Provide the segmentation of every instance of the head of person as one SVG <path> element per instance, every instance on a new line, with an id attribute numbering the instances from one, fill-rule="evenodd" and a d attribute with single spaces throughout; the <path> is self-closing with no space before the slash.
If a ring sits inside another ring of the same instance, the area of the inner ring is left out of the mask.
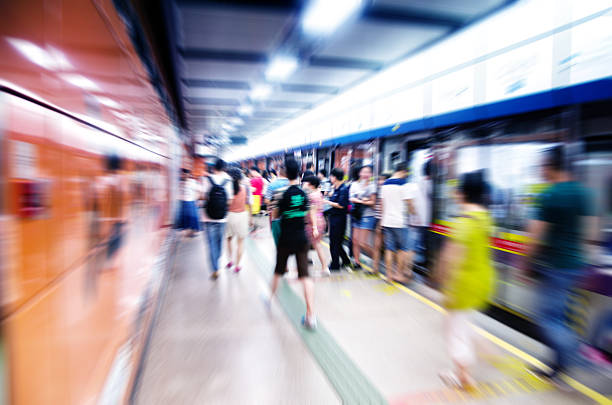
<path id="1" fill-rule="evenodd" d="M 279 165 L 278 169 L 276 173 L 276 177 L 287 177 L 286 168 L 286 161 L 284 165 Z"/>
<path id="2" fill-rule="evenodd" d="M 312 162 L 308 162 L 306 165 L 306 170 L 311 171 L 312 171 L 313 167 L 313 163 Z"/>
<path id="3" fill-rule="evenodd" d="M 297 180 L 300 171 L 299 168 L 299 164 L 293 159 L 288 159 L 285 163 L 284 172 L 285 170 L 285 175 L 290 181 Z"/>
<path id="4" fill-rule="evenodd" d="M 303 181 L 302 185 L 303 185 L 304 189 L 310 192 L 314 191 L 318 189 L 320 185 L 320 181 L 318 177 L 314 176 L 307 176 Z"/>
<path id="5" fill-rule="evenodd" d="M 255 166 L 252 166 L 250 170 L 250 175 L 252 178 L 261 177 L 261 174 L 259 168 Z"/>
<path id="6" fill-rule="evenodd" d="M 369 182 L 372 176 L 372 167 L 368 165 L 367 165 L 360 167 L 359 174 L 359 180 Z"/>
<path id="7" fill-rule="evenodd" d="M 318 171 L 318 175 L 319 179 L 323 180 L 327 178 L 327 171 L 325 169 L 321 169 Z"/>
<path id="8" fill-rule="evenodd" d="M 181 179 L 184 180 L 190 177 L 190 170 L 186 168 L 182 168 L 181 171 Z"/>
<path id="9" fill-rule="evenodd" d="M 223 160 L 219 158 L 215 161 L 215 163 L 213 169 L 215 173 L 219 173 L 224 171 L 226 167 L 226 162 Z"/>
<path id="10" fill-rule="evenodd" d="M 379 176 L 378 177 L 378 184 L 381 185 L 392 176 L 388 173 L 384 173 Z"/>
<path id="11" fill-rule="evenodd" d="M 430 158 L 428 161 L 424 163 L 422 170 L 422 173 L 424 177 L 429 178 L 431 177 L 432 167 L 432 161 Z"/>
<path id="12" fill-rule="evenodd" d="M 338 184 L 342 182 L 344 178 L 344 172 L 342 169 L 338 168 L 333 168 L 330 174 L 330 180 L 334 185 Z"/>
<path id="13" fill-rule="evenodd" d="M 240 190 L 240 183 L 242 179 L 242 172 L 240 169 L 232 167 L 227 172 L 231 179 L 232 180 L 234 196 L 236 193 L 237 195 Z"/>
<path id="14" fill-rule="evenodd" d="M 116 154 L 112 154 L 107 156 L 106 161 L 106 168 L 109 173 L 115 173 L 121 170 L 122 166 L 122 161 L 120 157 Z"/>
<path id="15" fill-rule="evenodd" d="M 484 172 L 480 170 L 478 171 L 468 172 L 460 176 L 458 189 L 457 190 L 457 197 L 460 204 L 473 204 L 485 206 L 487 203 L 488 187 L 484 177 Z"/>
<path id="16" fill-rule="evenodd" d="M 405 178 L 407 175 L 407 166 L 406 162 L 401 161 L 403 162 L 399 162 L 395 165 L 393 177 Z"/>
<path id="17" fill-rule="evenodd" d="M 557 181 L 558 177 L 565 171 L 564 164 L 564 147 L 559 145 L 551 148 L 544 151 L 544 157 L 542 165 L 542 174 L 546 181 L 551 182 Z"/>

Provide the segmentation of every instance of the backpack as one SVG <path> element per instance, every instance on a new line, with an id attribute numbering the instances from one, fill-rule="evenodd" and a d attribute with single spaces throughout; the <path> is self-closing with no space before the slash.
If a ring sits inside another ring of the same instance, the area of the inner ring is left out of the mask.
<path id="1" fill-rule="evenodd" d="M 208 193 L 206 208 L 206 213 L 210 219 L 219 220 L 225 218 L 227 214 L 228 208 L 228 199 L 226 191 L 224 187 L 227 181 L 227 179 L 223 181 L 223 183 L 219 185 L 214 183 L 213 178 L 209 176 L 208 178 L 212 186 Z"/>

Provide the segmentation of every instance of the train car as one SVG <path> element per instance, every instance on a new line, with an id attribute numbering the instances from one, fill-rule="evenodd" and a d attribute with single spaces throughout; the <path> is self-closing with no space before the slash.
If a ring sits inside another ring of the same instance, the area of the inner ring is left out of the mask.
<path id="1" fill-rule="evenodd" d="M 159 262 L 168 246 L 168 231 L 176 174 L 171 158 L 179 141 L 174 127 L 152 84 L 121 18 L 111 1 L 30 1 L 3 2 L 0 44 L 0 213 L 1 351 L 0 364 L 4 380 L 0 402 L 19 404 L 71 404 L 120 403 L 126 400 L 136 375 L 146 327 L 152 316 L 151 308 L 159 288 L 164 263 Z"/>

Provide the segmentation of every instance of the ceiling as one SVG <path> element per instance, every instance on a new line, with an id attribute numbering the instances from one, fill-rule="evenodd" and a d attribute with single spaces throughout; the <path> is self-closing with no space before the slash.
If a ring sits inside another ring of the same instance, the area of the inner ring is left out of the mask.
<path id="1" fill-rule="evenodd" d="M 393 63 L 428 46 L 461 28 L 509 4 L 514 0 L 380 0 L 363 1 L 364 6 L 357 14 L 329 36 L 313 38 L 305 36 L 299 22 L 308 1 L 240 0 L 215 1 L 176 0 L 175 25 L 176 60 L 182 98 L 188 128 L 195 141 L 216 144 L 245 141 L 256 137 L 303 113 Z M 265 73 L 270 60 L 278 53 L 289 53 L 298 57 L 299 65 L 295 72 L 280 82 L 269 83 L 272 90 L 267 98 L 258 101 L 252 98 L 252 90 L 266 82 Z M 247 105 L 252 106 L 252 114 L 245 114 L 244 109 Z"/>

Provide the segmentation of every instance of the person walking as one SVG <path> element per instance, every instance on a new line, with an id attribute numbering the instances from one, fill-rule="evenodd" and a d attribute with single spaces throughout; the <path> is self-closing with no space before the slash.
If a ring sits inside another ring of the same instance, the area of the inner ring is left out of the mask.
<path id="1" fill-rule="evenodd" d="M 328 211 L 330 250 L 331 258 L 330 271 L 340 271 L 340 260 L 341 258 L 343 267 L 350 267 L 351 263 L 349 258 L 342 245 L 346 230 L 349 199 L 349 192 L 348 188 L 344 183 L 344 173 L 342 169 L 338 168 L 334 168 L 331 172 L 330 178 L 333 188 L 331 197 L 326 202 L 331 207 Z"/>
<path id="2" fill-rule="evenodd" d="M 455 388 L 472 389 L 475 383 L 470 371 L 477 359 L 475 348 L 475 333 L 471 325 L 471 321 L 476 311 L 484 308 L 492 297 L 494 292 L 495 276 L 489 244 L 492 227 L 492 220 L 485 205 L 487 187 L 481 171 L 467 173 L 461 176 L 456 196 L 460 209 L 460 214 L 451 230 L 450 237 L 443 247 L 437 269 L 434 274 L 444 294 L 444 305 L 447 309 L 446 320 L 446 341 L 448 351 L 454 365 L 454 370 L 441 372 L 440 377 L 445 383 Z"/>
<path id="3" fill-rule="evenodd" d="M 302 187 L 307 192 L 311 213 L 311 214 L 308 218 L 306 226 L 307 234 L 310 244 L 316 252 L 321 265 L 321 273 L 328 276 L 330 273 L 325 257 L 322 245 L 321 244 L 321 240 L 325 226 L 325 221 L 323 213 L 324 202 L 319 188 L 320 184 L 319 179 L 314 176 L 310 176 L 303 179 Z"/>
<path id="4" fill-rule="evenodd" d="M 536 217 L 529 223 L 528 229 L 531 243 L 527 245 L 525 267 L 533 271 L 538 283 L 536 296 L 537 300 L 536 319 L 545 343 L 553 350 L 554 356 L 550 372 L 532 370 L 535 375 L 548 380 L 559 388 L 565 390 L 570 389 L 561 377 L 576 360 L 580 345 L 578 337 L 566 320 L 572 292 L 577 286 L 585 272 L 586 262 L 585 256 L 586 250 L 585 241 L 595 241 L 597 232 L 595 214 L 591 195 L 588 190 L 572 179 L 564 164 L 565 160 L 563 147 L 559 146 L 546 151 L 542 168 L 543 177 L 552 185 L 540 196 Z"/>
<path id="5" fill-rule="evenodd" d="M 302 320 L 304 327 L 312 330 L 316 328 L 317 322 L 313 307 L 314 301 L 314 285 L 308 274 L 308 241 L 305 226 L 305 217 L 310 213 L 312 217 L 312 224 L 316 223 L 313 212 L 309 210 L 308 197 L 298 185 L 299 165 L 294 159 L 286 160 L 286 173 L 289 183 L 278 202 L 277 212 L 280 219 L 280 236 L 277 246 L 277 253 L 276 264 L 271 289 L 271 298 L 275 295 L 281 278 L 287 270 L 287 262 L 290 255 L 295 255 L 298 269 L 298 277 L 303 286 L 304 298 L 306 305 L 306 313 Z M 318 237 L 317 227 L 313 227 L 313 236 Z"/>
<path id="6" fill-rule="evenodd" d="M 285 175 L 285 167 L 281 165 L 278 172 L 278 177 L 270 183 L 266 191 L 265 199 L 270 215 L 270 221 L 271 229 L 275 244 L 278 245 L 278 239 L 280 235 L 280 217 L 277 211 L 278 203 L 284 192 L 289 186 L 289 181 Z"/>
<path id="7" fill-rule="evenodd" d="M 230 270 L 235 263 L 234 272 L 236 273 L 240 272 L 241 268 L 240 264 L 244 248 L 244 240 L 248 235 L 250 221 L 251 223 L 250 192 L 249 187 L 242 183 L 242 175 L 239 169 L 230 169 L 228 173 L 232 180 L 233 196 L 228 208 L 226 237 L 227 241 L 228 257 L 229 261 L 226 267 Z M 234 237 L 236 240 L 236 251 L 235 262 L 233 261 L 233 243 Z"/>
<path id="8" fill-rule="evenodd" d="M 175 227 L 181 230 L 188 230 L 187 235 L 189 237 L 194 237 L 196 232 L 201 230 L 196 204 L 195 202 L 199 195 L 200 191 L 200 186 L 197 181 L 193 178 L 189 169 L 183 168 L 181 171 L 181 176 L 179 188 L 181 198 Z"/>
<path id="9" fill-rule="evenodd" d="M 375 228 L 375 222 L 374 209 L 376 194 L 376 186 L 371 182 L 372 174 L 372 170 L 370 166 L 362 166 L 358 172 L 358 180 L 354 181 L 350 188 L 350 201 L 352 204 L 352 225 L 353 229 L 352 240 L 354 263 L 356 269 L 361 269 L 360 253 L 363 248 L 367 248 L 370 234 Z"/>
<path id="10" fill-rule="evenodd" d="M 383 239 L 381 222 L 382 216 L 382 186 L 387 179 L 390 178 L 390 174 L 381 174 L 377 180 L 377 187 L 375 205 L 374 212 L 375 210 L 375 215 L 376 223 L 374 241 L 373 264 L 373 273 L 377 275 L 379 274 L 380 264 L 381 250 L 383 246 Z"/>
<path id="11" fill-rule="evenodd" d="M 210 263 L 211 277 L 215 281 L 219 275 L 219 260 L 221 255 L 225 229 L 227 221 L 227 214 L 230 202 L 234 196 L 234 192 L 231 179 L 225 172 L 225 162 L 221 159 L 217 159 L 213 168 L 212 173 L 205 178 L 202 186 L 205 206 L 203 213 L 203 219 L 208 245 Z"/>
<path id="12" fill-rule="evenodd" d="M 382 201 L 382 218 L 381 222 L 384 242 L 386 275 L 392 281 L 406 282 L 412 275 L 412 270 L 408 268 L 408 277 L 406 277 L 406 263 L 410 261 L 413 252 L 407 221 L 407 212 L 414 213 L 412 205 L 413 193 L 411 187 L 406 181 L 406 165 L 403 161 L 396 165 L 393 175 L 383 184 L 381 193 Z"/>

